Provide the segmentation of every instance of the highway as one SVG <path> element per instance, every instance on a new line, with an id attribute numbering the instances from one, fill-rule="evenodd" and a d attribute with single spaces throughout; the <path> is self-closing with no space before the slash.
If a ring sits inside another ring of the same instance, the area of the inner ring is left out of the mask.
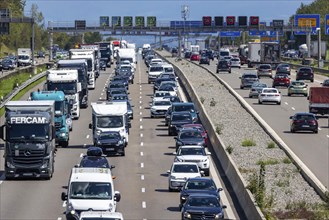
<path id="1" fill-rule="evenodd" d="M 221 72 L 216 75 L 231 86 L 240 96 L 244 98 L 255 111 L 267 122 L 289 147 L 305 164 L 316 176 L 321 181 L 324 186 L 329 187 L 329 140 L 328 117 L 324 116 L 319 118 L 319 133 L 315 134 L 307 132 L 290 133 L 290 121 L 289 116 L 293 115 L 297 112 L 308 112 L 308 101 L 306 97 L 293 95 L 292 97 L 287 96 L 287 88 L 283 87 L 277 89 L 281 90 L 282 98 L 281 105 L 271 104 L 258 104 L 258 98 L 248 98 L 249 89 L 240 89 L 240 81 L 239 76 L 246 72 L 256 72 L 256 70 L 248 68 L 245 64 L 241 69 L 236 68 L 232 68 L 232 73 Z M 314 84 L 307 81 L 308 87 L 319 86 L 321 82 L 328 77 L 320 75 L 315 75 Z M 209 65 L 202 65 L 215 74 L 217 61 L 216 59 Z M 272 85 L 272 79 L 263 77 L 259 80 L 271 87 Z M 291 70 L 291 80 L 295 80 L 296 75 L 295 70 Z M 273 75 L 276 74 L 274 70 Z"/>
<path id="2" fill-rule="evenodd" d="M 122 197 L 117 207 L 117 211 L 121 211 L 126 219 L 166 219 L 180 219 L 180 212 L 178 208 L 179 192 L 168 193 L 168 178 L 165 171 L 169 170 L 174 158 L 172 153 L 175 149 L 175 143 L 173 137 L 167 135 L 167 128 L 164 124 L 162 119 L 150 119 L 149 104 L 153 91 L 153 86 L 147 83 L 146 67 L 139 56 L 134 85 L 130 85 L 129 89 L 134 111 L 134 117 L 129 137 L 129 144 L 126 149 L 126 157 L 108 157 L 109 162 L 117 167 L 112 170 L 116 178 L 114 182 L 116 190 L 120 191 Z M 68 148 L 59 148 L 56 154 L 55 163 L 55 172 L 53 177 L 50 181 L 38 180 L 19 180 L 5 181 L 3 173 L 4 168 L 3 153 L 3 146 L 0 151 L 0 219 L 58 219 L 65 219 L 65 202 L 61 201 L 61 192 L 65 192 L 71 169 L 74 165 L 78 163 L 88 147 L 92 142 L 92 133 L 88 126 L 91 120 L 91 106 L 86 109 L 82 109 L 79 120 L 74 121 L 73 130 L 70 135 L 70 144 Z M 225 213 L 229 219 L 239 219 L 243 218 L 234 205 L 236 204 L 228 193 L 230 191 L 219 177 L 223 175 L 216 166 L 217 162 L 212 162 L 211 174 L 219 188 L 223 186 L 224 190 L 221 194 L 223 204 L 228 206 Z M 90 90 L 89 97 L 90 101 L 105 100 L 106 96 L 106 87 L 113 72 L 113 67 L 101 73 L 97 81 L 95 90 Z M 0 124 L 4 124 L 4 118 L 0 118 Z M 28 99 L 26 95 L 23 99 Z"/>

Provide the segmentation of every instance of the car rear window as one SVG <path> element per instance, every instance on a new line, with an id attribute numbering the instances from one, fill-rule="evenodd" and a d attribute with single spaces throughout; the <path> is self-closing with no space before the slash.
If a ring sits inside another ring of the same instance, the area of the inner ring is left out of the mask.
<path id="1" fill-rule="evenodd" d="M 257 76 L 253 74 L 249 74 L 251 75 L 244 75 L 243 78 L 257 78 Z"/>
<path id="2" fill-rule="evenodd" d="M 314 116 L 310 115 L 296 115 L 296 119 L 299 120 L 314 120 L 315 119 Z"/>
<path id="3" fill-rule="evenodd" d="M 304 69 L 300 69 L 299 72 L 302 73 L 312 73 L 312 70 L 308 68 L 302 68 Z"/>
<path id="4" fill-rule="evenodd" d="M 261 65 L 260 64 L 259 69 L 271 69 L 271 66 L 269 65 Z"/>

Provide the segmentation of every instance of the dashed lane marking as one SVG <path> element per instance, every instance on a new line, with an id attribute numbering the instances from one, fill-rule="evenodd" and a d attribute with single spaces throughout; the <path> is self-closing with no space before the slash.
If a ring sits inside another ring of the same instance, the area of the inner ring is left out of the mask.
<path id="1" fill-rule="evenodd" d="M 142 115 L 142 112 L 140 112 L 140 115 Z"/>
<path id="2" fill-rule="evenodd" d="M 141 188 L 142 193 L 145 193 L 145 188 Z"/>
<path id="3" fill-rule="evenodd" d="M 293 107 L 290 108 L 295 111 L 295 108 Z"/>
<path id="4" fill-rule="evenodd" d="M 66 207 L 66 201 L 64 201 L 62 205 L 62 207 Z"/>
<path id="5" fill-rule="evenodd" d="M 144 168 L 144 163 L 141 163 L 140 166 L 142 168 Z"/>
<path id="6" fill-rule="evenodd" d="M 89 139 L 90 135 L 87 135 L 86 138 Z"/>
<path id="7" fill-rule="evenodd" d="M 318 129 L 319 130 L 321 130 L 320 126 Z"/>
<path id="8" fill-rule="evenodd" d="M 143 127 L 144 126 L 140 125 L 140 129 L 143 129 Z"/>
<path id="9" fill-rule="evenodd" d="M 142 99 L 142 96 L 140 96 L 140 99 Z"/>
<path id="10" fill-rule="evenodd" d="M 62 220 L 62 218 L 60 217 L 58 217 L 57 220 Z"/>
<path id="11" fill-rule="evenodd" d="M 329 135 L 326 135 L 327 138 L 329 138 Z"/>
<path id="12" fill-rule="evenodd" d="M 105 95 L 103 94 L 105 93 L 101 93 L 101 96 Z"/>
<path id="13" fill-rule="evenodd" d="M 138 107 L 141 109 L 142 109 L 142 106 Z"/>
<path id="14" fill-rule="evenodd" d="M 142 141 L 140 144 L 142 147 L 144 145 Z"/>
<path id="15" fill-rule="evenodd" d="M 142 203 L 142 208 L 144 208 L 145 210 L 146 206 L 146 202 L 144 200 Z"/>
<path id="16" fill-rule="evenodd" d="M 142 104 L 142 100 L 140 100 L 139 103 Z"/>
<path id="17" fill-rule="evenodd" d="M 84 154 L 82 152 L 80 155 L 80 158 L 82 158 Z"/>
<path id="18" fill-rule="evenodd" d="M 283 103 L 286 105 L 288 105 L 288 103 L 286 102 Z"/>
<path id="19" fill-rule="evenodd" d="M 144 156 L 144 153 L 142 152 L 140 152 L 140 156 Z"/>
<path id="20" fill-rule="evenodd" d="M 140 96 L 142 93 L 142 91 L 140 91 Z"/>
<path id="21" fill-rule="evenodd" d="M 140 135 L 141 139 L 143 137 L 143 133 L 141 133 Z"/>
<path id="22" fill-rule="evenodd" d="M 141 180 L 144 180 L 145 179 L 144 175 L 141 175 Z"/>
<path id="23" fill-rule="evenodd" d="M 142 122 L 142 118 L 140 118 L 140 122 Z"/>

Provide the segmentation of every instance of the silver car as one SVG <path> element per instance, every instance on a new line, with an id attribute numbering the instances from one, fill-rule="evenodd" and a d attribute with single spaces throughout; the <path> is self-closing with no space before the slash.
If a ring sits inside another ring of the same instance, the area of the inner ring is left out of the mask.
<path id="1" fill-rule="evenodd" d="M 244 73 L 240 78 L 239 76 L 240 80 L 241 78 L 240 89 L 244 89 L 246 87 L 251 87 L 253 83 L 258 82 L 259 82 L 259 80 L 258 76 L 254 73 Z"/>
<path id="2" fill-rule="evenodd" d="M 256 82 L 252 84 L 249 94 L 249 98 L 258 97 L 260 93 L 261 93 L 263 88 L 268 88 L 268 86 L 264 83 L 258 82 Z"/>
<path id="3" fill-rule="evenodd" d="M 257 69 L 257 75 L 260 79 L 261 76 L 264 76 L 272 78 L 272 68 L 270 64 L 261 64 Z"/>

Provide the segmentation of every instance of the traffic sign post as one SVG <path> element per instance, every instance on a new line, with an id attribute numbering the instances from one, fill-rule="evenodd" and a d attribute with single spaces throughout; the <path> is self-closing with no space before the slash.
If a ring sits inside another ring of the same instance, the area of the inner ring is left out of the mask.
<path id="1" fill-rule="evenodd" d="M 241 36 L 241 32 L 239 31 L 221 31 L 220 33 L 220 37 L 239 37 Z"/>
<path id="2" fill-rule="evenodd" d="M 325 15 L 325 34 L 328 35 L 329 35 L 329 14 Z"/>
<path id="3" fill-rule="evenodd" d="M 112 27 L 121 27 L 121 17 L 119 16 L 112 16 Z"/>
<path id="4" fill-rule="evenodd" d="M 123 23 L 124 27 L 132 27 L 133 25 L 133 17 L 131 16 L 124 16 L 123 20 L 124 22 Z"/>
<path id="5" fill-rule="evenodd" d="M 147 18 L 147 27 L 150 28 L 156 27 L 156 17 L 154 16 L 150 16 L 148 17 Z"/>
<path id="6" fill-rule="evenodd" d="M 82 30 L 86 28 L 86 21 L 84 20 L 75 20 L 75 29 L 80 30 Z"/>
<path id="7" fill-rule="evenodd" d="M 136 16 L 135 19 L 135 26 L 141 28 L 143 28 L 145 25 L 144 17 L 142 16 Z"/>
<path id="8" fill-rule="evenodd" d="M 319 28 L 320 28 L 320 15 L 318 14 L 298 14 L 294 16 L 294 22 L 295 26 L 300 27 L 309 27 L 312 29 L 311 34 L 313 35 L 317 35 L 317 33 L 316 29 Z M 308 34 L 304 31 L 295 31 L 294 34 L 297 35 L 305 35 Z"/>
<path id="9" fill-rule="evenodd" d="M 109 27 L 109 16 L 100 16 L 100 26 L 105 27 Z"/>

